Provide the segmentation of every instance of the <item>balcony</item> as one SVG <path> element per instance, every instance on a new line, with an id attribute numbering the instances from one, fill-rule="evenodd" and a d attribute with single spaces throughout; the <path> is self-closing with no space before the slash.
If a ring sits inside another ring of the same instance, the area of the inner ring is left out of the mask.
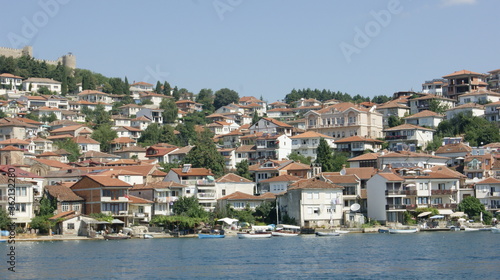
<path id="1" fill-rule="evenodd" d="M 8 201 L 8 197 L 10 196 L 4 195 L 2 196 L 0 196 L 0 201 Z"/>
<path id="2" fill-rule="evenodd" d="M 130 200 L 126 197 L 110 197 L 102 196 L 101 198 L 101 202 L 127 202 Z"/>
<path id="3" fill-rule="evenodd" d="M 178 200 L 178 197 L 177 196 L 174 196 L 170 197 L 158 197 L 154 199 L 154 202 L 157 203 L 167 203 L 174 202 Z"/>
<path id="4" fill-rule="evenodd" d="M 386 210 L 405 210 L 407 209 L 407 205 L 397 204 L 388 204 L 390 205 L 386 205 Z"/>
<path id="5" fill-rule="evenodd" d="M 147 213 L 143 213 L 135 212 L 133 213 L 128 213 L 130 214 L 137 218 L 144 219 L 149 217 L 149 214 Z"/>
<path id="6" fill-rule="evenodd" d="M 452 210 L 456 209 L 458 205 L 453 203 L 446 203 L 444 204 L 431 204 L 431 207 L 439 209 L 452 209 Z"/>
<path id="7" fill-rule="evenodd" d="M 124 211 L 102 211 L 100 212 L 106 215 L 115 216 L 127 216 L 129 215 L 127 210 L 122 210 Z"/>
<path id="8" fill-rule="evenodd" d="M 197 193 L 197 198 L 200 199 L 215 199 L 216 195 L 215 191 L 214 193 L 210 192 L 208 193 Z"/>
<path id="9" fill-rule="evenodd" d="M 454 194 L 458 191 L 454 190 L 431 190 L 431 195 L 449 195 Z"/>
<path id="10" fill-rule="evenodd" d="M 393 195 L 416 195 L 417 193 L 417 191 L 415 190 L 386 190 L 385 193 L 386 196 Z"/>
<path id="11" fill-rule="evenodd" d="M 492 192 L 491 195 L 493 197 L 500 197 L 500 192 Z"/>
<path id="12" fill-rule="evenodd" d="M 387 136 L 386 135 L 385 140 L 406 140 L 407 138 L 407 136 L 405 135 L 389 135 L 391 136 Z"/>

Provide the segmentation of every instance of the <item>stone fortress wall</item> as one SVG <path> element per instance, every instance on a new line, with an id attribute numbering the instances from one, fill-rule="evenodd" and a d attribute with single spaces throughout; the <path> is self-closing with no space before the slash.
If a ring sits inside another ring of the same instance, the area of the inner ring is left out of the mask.
<path id="1" fill-rule="evenodd" d="M 4 47 L 0 47 L 0 56 L 2 55 L 8 57 L 18 58 L 22 56 L 28 56 L 33 57 L 33 50 L 32 46 L 26 46 L 21 49 L 8 48 Z M 71 69 L 76 69 L 76 57 L 71 53 L 69 53 L 60 57 L 56 60 L 50 60 L 34 59 L 40 62 L 45 61 L 47 64 L 56 65 L 59 63 Z"/>

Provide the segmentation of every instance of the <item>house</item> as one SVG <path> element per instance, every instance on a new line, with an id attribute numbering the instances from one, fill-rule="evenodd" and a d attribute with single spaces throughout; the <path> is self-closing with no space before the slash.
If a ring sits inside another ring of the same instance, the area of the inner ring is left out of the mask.
<path id="1" fill-rule="evenodd" d="M 186 156 L 189 152 L 194 146 L 186 146 L 173 151 L 167 154 L 168 160 L 167 162 L 172 163 L 179 163 L 183 161 Z"/>
<path id="2" fill-rule="evenodd" d="M 76 137 L 82 135 L 88 135 L 93 133 L 92 129 L 82 124 L 76 124 L 78 125 L 73 125 L 61 127 L 50 131 L 51 136 L 69 135 L 72 137 Z"/>
<path id="3" fill-rule="evenodd" d="M 129 203 L 128 192 L 132 187 L 132 185 L 111 176 L 99 175 L 85 175 L 77 182 L 71 186 L 71 190 L 77 195 L 85 199 L 82 213 L 89 215 L 93 213 L 101 213 L 111 215 L 115 218 L 121 220 L 127 224 L 128 223 Z"/>
<path id="4" fill-rule="evenodd" d="M 78 100 L 83 101 L 85 101 L 93 103 L 104 103 L 109 104 L 113 103 L 113 100 L 112 95 L 102 92 L 94 90 L 85 90 L 77 94 L 78 98 Z"/>
<path id="5" fill-rule="evenodd" d="M 383 152 L 377 156 L 377 164 L 376 168 L 382 170 L 388 166 L 391 166 L 395 168 L 413 167 L 430 168 L 436 166 L 446 166 L 446 163 L 450 158 L 423 153 L 419 153 L 408 151 L 397 151 L 387 153 Z"/>
<path id="6" fill-rule="evenodd" d="M 417 113 L 403 118 L 407 124 L 411 124 L 417 126 L 432 128 L 437 128 L 440 122 L 443 121 L 444 118 L 445 117 L 432 111 L 426 110 L 424 110 Z"/>
<path id="7" fill-rule="evenodd" d="M 464 167 L 463 174 L 467 177 L 466 184 L 472 184 L 481 180 L 485 178 L 492 177 L 494 174 L 492 168 L 494 161 L 493 155 L 487 153 L 485 154 L 481 154 L 469 155 L 465 157 L 464 162 Z"/>
<path id="8" fill-rule="evenodd" d="M 236 156 L 235 149 L 233 148 L 226 148 L 228 149 L 223 148 L 221 149 L 217 149 L 217 150 L 224 158 L 225 164 L 225 168 L 228 170 L 235 170 L 236 168 Z"/>
<path id="9" fill-rule="evenodd" d="M 55 228 L 55 234 L 70 236 L 91 236 L 95 235 L 95 231 L 97 228 L 99 221 L 90 217 L 76 212 L 78 211 L 70 211 L 66 212 L 63 212 L 55 215 L 48 219 L 56 223 Z"/>
<path id="10" fill-rule="evenodd" d="M 357 135 L 372 138 L 377 138 L 382 137 L 383 121 L 383 116 L 375 110 L 376 106 L 369 109 L 362 106 L 346 102 L 344 103 L 340 103 L 315 111 L 311 110 L 304 114 L 306 121 L 306 129 L 311 130 L 336 138 L 343 138 Z"/>
<path id="11" fill-rule="evenodd" d="M 229 194 L 218 199 L 217 202 L 219 209 L 226 209 L 228 206 L 236 210 L 243 210 L 247 208 L 247 205 L 251 210 L 255 210 L 255 208 L 266 202 L 270 203 L 276 200 L 276 196 L 272 193 L 268 193 L 258 196 L 237 191 L 231 194 Z"/>
<path id="12" fill-rule="evenodd" d="M 355 174 L 348 174 L 344 171 L 339 173 L 335 172 L 324 172 L 319 175 L 319 179 L 323 180 L 327 182 L 343 187 L 343 211 L 346 212 L 350 211 L 352 205 L 356 204 L 360 204 L 361 192 L 361 181 L 359 177 Z"/>
<path id="13" fill-rule="evenodd" d="M 479 89 L 481 90 L 477 90 L 468 92 L 458 95 L 458 104 L 475 103 L 483 104 L 496 102 L 500 101 L 500 93 L 495 92 L 486 90 L 487 89 Z"/>
<path id="14" fill-rule="evenodd" d="M 116 155 L 106 153 L 94 150 L 89 150 L 85 152 L 80 156 L 80 161 L 89 161 L 101 163 L 105 163 L 119 159 L 120 159 L 120 157 Z"/>
<path id="15" fill-rule="evenodd" d="M 8 118 L 0 118 L 0 140 L 6 140 L 14 138 L 19 139 L 24 139 L 31 138 L 37 136 L 38 126 L 21 121 L 17 119 L 6 117 Z"/>
<path id="16" fill-rule="evenodd" d="M 410 151 L 416 151 L 417 146 L 418 147 L 424 150 L 428 143 L 428 142 L 432 141 L 435 130 L 415 125 L 409 124 L 403 124 L 398 126 L 384 129 L 385 136 L 385 140 L 389 143 L 389 149 L 394 150 L 403 150 L 405 145 L 409 147 Z"/>
<path id="17" fill-rule="evenodd" d="M 136 146 L 137 141 L 129 137 L 117 137 L 110 142 L 112 152 L 116 151 L 121 150 L 124 148 L 133 147 L 131 146 Z"/>
<path id="18" fill-rule="evenodd" d="M 131 87 L 128 89 L 132 92 L 139 92 L 144 91 L 151 92 L 155 89 L 153 89 L 153 84 L 147 83 L 148 82 L 144 82 L 140 81 L 142 82 L 135 82 L 129 86 Z"/>
<path id="19" fill-rule="evenodd" d="M 336 146 L 335 149 L 340 152 L 348 153 L 350 157 L 355 157 L 364 154 L 367 150 L 376 152 L 380 150 L 384 141 L 379 140 L 367 138 L 359 136 L 352 136 L 341 139 L 335 141 Z"/>
<path id="20" fill-rule="evenodd" d="M 131 119 L 131 126 L 134 128 L 136 128 L 142 131 L 143 131 L 153 122 L 148 118 L 143 116 L 139 116 L 141 117 L 138 117 Z"/>
<path id="21" fill-rule="evenodd" d="M 257 159 L 263 160 L 264 159 L 284 159 L 288 157 L 292 150 L 292 141 L 287 135 L 283 134 L 278 134 L 258 133 L 255 139 L 256 153 Z"/>
<path id="22" fill-rule="evenodd" d="M 124 126 L 116 129 L 114 130 L 117 132 L 117 136 L 120 137 L 127 137 L 137 140 L 140 138 L 142 130 L 140 128 L 125 126 Z"/>
<path id="23" fill-rule="evenodd" d="M 30 165 L 29 166 L 29 170 L 30 172 L 43 177 L 47 175 L 50 171 L 58 171 L 62 169 L 70 169 L 71 167 L 69 165 L 56 160 L 45 159 L 39 158 L 29 158 L 31 159 L 26 159 L 26 164 Z"/>
<path id="24" fill-rule="evenodd" d="M 295 112 L 293 109 L 289 108 L 277 108 L 273 109 L 267 110 L 267 116 L 271 118 L 283 121 L 289 121 L 293 120 L 296 116 Z"/>
<path id="25" fill-rule="evenodd" d="M 114 115 L 113 117 L 112 115 L 113 124 L 112 126 L 114 129 L 125 126 L 131 126 L 131 119 L 128 117 L 127 117 L 120 115 Z"/>
<path id="26" fill-rule="evenodd" d="M 200 112 L 203 110 L 202 106 L 204 105 L 203 104 L 195 102 L 191 100 L 180 100 L 176 102 L 175 102 L 178 109 L 182 111 L 187 113 Z"/>
<path id="27" fill-rule="evenodd" d="M 134 196 L 149 200 L 154 202 L 152 215 L 173 215 L 173 210 L 172 206 L 174 202 L 178 200 L 178 198 L 186 195 L 185 190 L 187 186 L 185 185 L 170 181 L 161 182 L 157 182 L 145 184 L 138 184 L 134 185 L 132 189 L 130 189 L 130 194 L 134 195 Z"/>
<path id="28" fill-rule="evenodd" d="M 254 145 L 242 145 L 238 147 L 237 147 L 235 151 L 236 159 L 236 165 L 244 160 L 247 160 L 249 165 L 252 165 L 258 163 L 257 156 L 256 146 Z"/>
<path id="29" fill-rule="evenodd" d="M 270 192 L 276 194 L 278 194 L 287 191 L 289 186 L 294 183 L 300 180 L 302 180 L 303 179 L 292 175 L 284 174 L 286 175 L 282 175 L 263 180 L 261 180 L 258 186 L 256 193 L 263 194 Z"/>
<path id="30" fill-rule="evenodd" d="M 292 160 L 286 160 L 282 161 L 274 160 L 267 160 L 261 164 L 257 164 L 249 166 L 249 172 L 253 174 L 255 179 L 255 182 L 259 183 L 264 180 L 278 176 L 283 175 L 291 175 L 305 179 L 311 178 L 312 174 L 312 168 L 308 165 L 300 163 L 297 163 Z"/>
<path id="31" fill-rule="evenodd" d="M 454 117 L 459 114 L 470 114 L 473 116 L 484 116 L 485 114 L 485 106 L 483 105 L 478 104 L 474 103 L 465 103 L 467 104 L 460 105 L 451 109 L 446 110 L 446 117 L 448 120 Z"/>
<path id="32" fill-rule="evenodd" d="M 475 183 L 475 197 L 479 199 L 482 204 L 484 205 L 486 210 L 492 212 L 493 215 L 500 210 L 500 180 L 492 177 L 490 177 Z"/>
<path id="33" fill-rule="evenodd" d="M 2 88 L 10 90 L 15 90 L 19 88 L 22 84 L 22 77 L 18 76 L 8 73 L 4 73 L 0 74 L 0 85 L 2 85 Z"/>
<path id="34" fill-rule="evenodd" d="M 136 116 L 137 112 L 138 112 L 144 108 L 144 107 L 139 105 L 133 104 L 128 104 L 118 107 L 119 111 L 120 109 L 120 114 L 126 117 L 129 117 Z"/>
<path id="35" fill-rule="evenodd" d="M 438 105 L 443 108 L 454 108 L 457 101 L 453 99 L 442 96 L 435 95 L 431 94 L 427 94 L 416 98 L 412 98 L 408 100 L 410 105 L 410 113 L 412 115 L 425 110 L 431 110 L 431 105 L 434 104 Z"/>
<path id="36" fill-rule="evenodd" d="M 261 133 L 265 133 L 269 135 L 281 135 L 283 134 L 289 137 L 292 136 L 292 126 L 280 121 L 271 118 L 263 117 L 257 122 L 250 126 L 249 129 L 250 133 L 254 134 Z"/>
<path id="37" fill-rule="evenodd" d="M 221 121 L 216 121 L 205 126 L 216 135 L 223 135 L 230 133 L 230 132 L 238 130 L 240 126 L 238 124 Z"/>
<path id="38" fill-rule="evenodd" d="M 60 109 L 52 107 L 43 106 L 36 109 L 32 110 L 32 113 L 42 120 L 51 116 L 51 115 L 55 115 L 58 121 L 59 120 L 63 119 L 62 116 L 62 112 Z"/>
<path id="39" fill-rule="evenodd" d="M 464 93 L 481 89 L 486 89 L 487 85 L 488 85 L 485 81 L 487 75 L 466 70 L 460 70 L 442 77 L 446 79 L 448 84 L 447 89 L 447 97 L 453 99 L 458 100 L 458 96 Z"/>
<path id="40" fill-rule="evenodd" d="M 170 163 L 168 155 L 172 152 L 178 150 L 179 148 L 175 146 L 165 147 L 159 146 L 155 146 L 153 145 L 146 149 L 146 153 L 145 157 L 149 159 L 156 159 L 158 163 Z"/>
<path id="41" fill-rule="evenodd" d="M 441 214 L 451 214 L 456 208 L 461 199 L 460 190 L 460 186 L 463 175 L 444 166 L 436 166 L 429 168 L 386 168 L 373 176 L 367 183 L 368 211 L 368 217 L 385 223 L 404 223 L 404 213 L 409 210 L 414 210 L 418 208 L 426 208 L 430 207 L 437 208 Z"/>
<path id="42" fill-rule="evenodd" d="M 48 152 L 53 150 L 53 141 L 39 137 L 34 137 L 30 139 L 29 140 L 28 151 L 35 154 L 41 154 L 45 152 Z"/>
<path id="43" fill-rule="evenodd" d="M 138 146 L 132 146 L 128 147 L 123 147 L 122 149 L 113 151 L 112 153 L 119 156 L 120 158 L 125 159 L 133 159 L 135 158 L 139 160 L 144 160 L 148 159 L 146 156 L 146 149 Z"/>
<path id="44" fill-rule="evenodd" d="M 62 83 L 58 81 L 52 79 L 46 78 L 28 78 L 22 82 L 22 87 L 24 91 L 37 92 L 38 90 L 42 88 L 46 88 L 52 92 L 59 94 L 61 93 L 61 87 Z"/>
<path id="45" fill-rule="evenodd" d="M 218 199 L 236 192 L 244 193 L 252 195 L 255 193 L 255 183 L 252 181 L 237 175 L 233 173 L 229 173 L 215 180 L 216 188 L 216 195 L 217 199 Z"/>
<path id="46" fill-rule="evenodd" d="M 410 113 L 410 108 L 407 104 L 409 99 L 405 98 L 398 98 L 400 99 L 392 100 L 381 105 L 377 105 L 376 110 L 378 112 L 383 115 L 383 123 L 384 127 L 388 126 L 388 120 L 391 116 L 395 116 L 396 117 L 401 118 L 405 116 Z"/>
<path id="47" fill-rule="evenodd" d="M 335 148 L 333 137 L 328 136 L 314 131 L 308 131 L 291 137 L 290 138 L 292 141 L 292 152 L 311 158 L 314 161 L 317 157 L 316 151 L 319 145 L 320 139 L 324 139 L 328 144 L 330 148 Z"/>
<path id="48" fill-rule="evenodd" d="M 425 81 L 422 85 L 422 93 L 429 94 L 433 94 L 439 96 L 447 95 L 447 86 L 448 88 L 447 80 L 443 79 L 434 79 L 429 81 Z"/>
<path id="49" fill-rule="evenodd" d="M 500 88 L 500 69 L 496 69 L 496 70 L 489 71 L 489 76 L 487 77 L 488 89 L 492 90 L 493 91 L 499 92 Z"/>
<path id="50" fill-rule="evenodd" d="M 285 215 L 295 220 L 299 226 L 308 228 L 321 227 L 326 227 L 341 226 L 343 219 L 343 187 L 327 182 L 321 180 L 316 178 L 299 181 L 291 185 L 285 193 L 277 196 L 277 206 L 281 221 Z"/>
<path id="51" fill-rule="evenodd" d="M 379 155 L 378 153 L 368 153 L 360 155 L 359 156 L 348 159 L 348 164 L 349 162 L 350 167 L 355 168 L 372 167 L 376 168 L 378 165 L 377 163 Z"/>
<path id="52" fill-rule="evenodd" d="M 143 108 L 136 113 L 136 118 L 145 117 L 150 120 L 151 123 L 155 123 L 163 125 L 163 115 L 162 115 L 164 111 L 163 109 L 159 109 Z M 132 119 L 132 126 L 134 126 L 133 121 Z"/>
<path id="53" fill-rule="evenodd" d="M 147 226 L 151 220 L 153 216 L 153 207 L 154 203 L 153 201 L 138 197 L 133 195 L 129 195 L 129 211 L 128 224 L 134 224 L 145 223 Z"/>
<path id="54" fill-rule="evenodd" d="M 266 102 L 263 101 L 256 98 L 252 96 L 244 96 L 239 99 L 239 105 L 246 107 L 250 110 L 245 113 L 252 115 L 256 112 L 258 116 L 262 116 L 266 114 L 267 108 Z"/>
<path id="55" fill-rule="evenodd" d="M 73 211 L 77 213 L 81 213 L 83 206 L 84 199 L 73 192 L 71 188 L 70 188 L 64 184 L 55 184 L 53 185 L 47 185 L 44 189 L 46 197 L 51 201 L 55 200 L 57 206 L 55 214 L 64 213 L 64 212 Z"/>
<path id="56" fill-rule="evenodd" d="M 140 101 L 143 102 L 151 102 L 154 106 L 159 107 L 162 101 L 167 98 L 172 98 L 171 96 L 167 96 L 165 95 L 152 92 L 140 92 L 139 95 Z"/>
<path id="57" fill-rule="evenodd" d="M 447 165 L 450 167 L 452 166 L 456 166 L 463 162 L 466 156 L 471 153 L 472 149 L 469 145 L 465 144 L 466 143 L 458 142 L 460 143 L 455 143 L 445 144 L 437 149 L 435 153 L 435 155 L 443 157 L 448 157 Z"/>
<path id="58" fill-rule="evenodd" d="M 91 138 L 87 135 L 83 136 L 78 136 L 73 138 L 73 140 L 79 147 L 81 152 L 84 153 L 88 151 L 95 151 L 100 152 L 100 143 L 97 141 Z"/>
<path id="59" fill-rule="evenodd" d="M 485 119 L 491 122 L 497 122 L 497 124 L 500 120 L 500 112 L 498 109 L 500 106 L 500 101 L 498 101 L 496 102 L 488 103 L 484 105 L 484 110 L 485 108 L 484 115 Z"/>
<path id="60" fill-rule="evenodd" d="M 184 164 L 183 168 L 172 168 L 164 179 L 163 182 L 171 181 L 182 184 L 187 186 L 185 192 L 186 196 L 196 196 L 198 199 L 201 206 L 207 211 L 211 211 L 215 209 L 216 203 L 216 184 L 211 170 L 206 168 L 192 168 L 190 164 Z"/>
<path id="61" fill-rule="evenodd" d="M 15 223 L 17 227 L 24 228 L 28 225 L 35 216 L 34 211 L 35 211 L 34 190 L 32 183 L 15 178 L 9 177 L 6 172 L 5 173 L 0 174 L 0 208 L 7 211 L 13 223 Z M 14 205 L 9 204 L 14 201 Z"/>

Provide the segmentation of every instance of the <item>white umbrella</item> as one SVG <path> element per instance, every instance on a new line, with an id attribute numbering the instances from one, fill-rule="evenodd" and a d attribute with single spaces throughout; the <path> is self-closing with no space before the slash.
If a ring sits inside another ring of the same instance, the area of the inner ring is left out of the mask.
<path id="1" fill-rule="evenodd" d="M 433 215 L 435 216 L 431 216 L 430 219 L 441 219 L 445 217 L 442 215 Z"/>
<path id="2" fill-rule="evenodd" d="M 218 221 L 222 221 L 230 225 L 233 224 L 233 223 L 238 221 L 238 219 L 234 219 L 226 217 L 226 218 L 219 219 Z"/>

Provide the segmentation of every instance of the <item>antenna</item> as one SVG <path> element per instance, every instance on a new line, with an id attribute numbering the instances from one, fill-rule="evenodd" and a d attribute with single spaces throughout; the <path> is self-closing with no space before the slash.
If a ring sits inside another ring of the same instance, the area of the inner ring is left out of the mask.
<path id="1" fill-rule="evenodd" d="M 359 211 L 361 207 L 360 204 L 356 203 L 355 203 L 350 206 L 350 210 L 354 212 Z"/>

